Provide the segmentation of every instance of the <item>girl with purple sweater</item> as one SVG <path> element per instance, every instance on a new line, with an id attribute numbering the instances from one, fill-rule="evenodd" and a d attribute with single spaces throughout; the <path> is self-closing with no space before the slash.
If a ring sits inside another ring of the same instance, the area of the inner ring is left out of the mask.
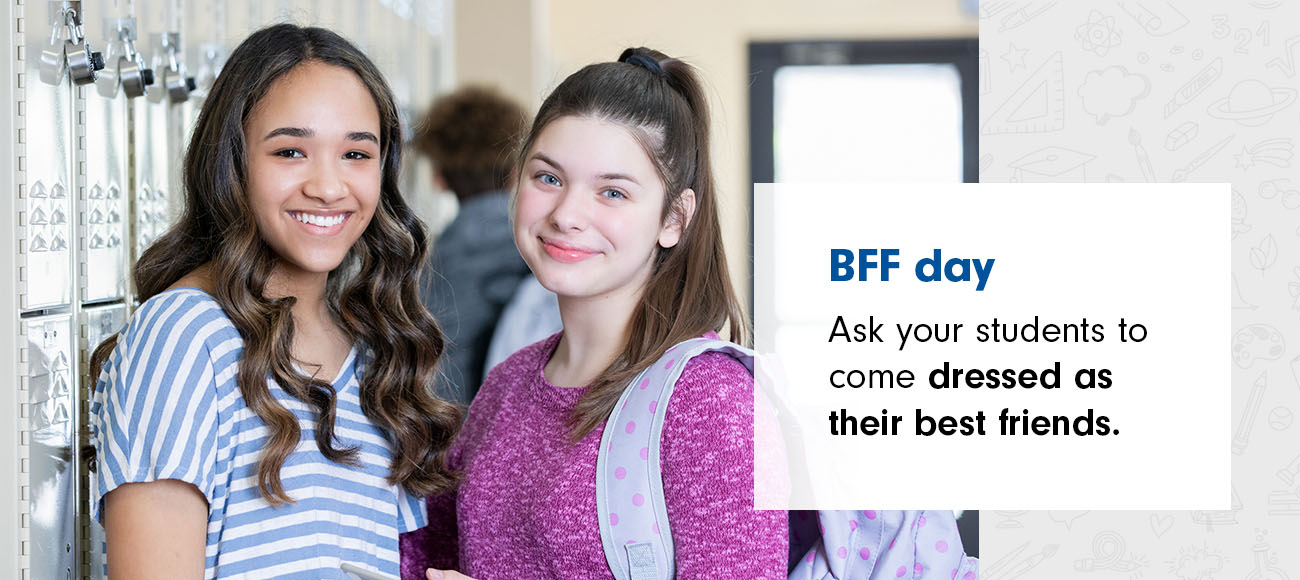
<path id="1" fill-rule="evenodd" d="M 693 67 L 655 50 L 626 49 L 617 62 L 589 65 L 566 79 L 544 102 L 520 151 L 513 208 L 515 241 L 539 283 L 558 295 L 564 330 L 514 354 L 491 371 L 469 411 L 464 430 L 450 452 L 450 464 L 463 478 L 458 492 L 429 499 L 430 526 L 402 537 L 403 578 L 551 579 L 613 578 L 601 543 L 596 504 L 596 460 L 604 425 L 629 381 L 677 343 L 727 328 L 732 341 L 746 340 L 746 328 L 725 264 L 711 162 L 707 102 Z M 786 512 L 753 510 L 753 379 L 744 364 L 715 351 L 690 360 L 679 380 L 665 416 L 660 461 L 666 510 L 671 525 L 677 578 L 785 578 L 788 546 Z"/>

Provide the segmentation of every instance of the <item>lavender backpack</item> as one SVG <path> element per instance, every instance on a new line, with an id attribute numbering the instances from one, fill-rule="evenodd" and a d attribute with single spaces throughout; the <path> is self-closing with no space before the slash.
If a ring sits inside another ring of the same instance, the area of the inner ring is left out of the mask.
<path id="1" fill-rule="evenodd" d="M 616 580 L 671 580 L 675 577 L 674 548 L 663 495 L 659 453 L 666 407 L 677 381 L 690 358 L 715 350 L 734 356 L 753 372 L 754 352 L 727 341 L 706 337 L 687 340 L 669 349 L 660 360 L 635 377 L 623 393 L 604 429 L 596 466 L 596 497 L 602 543 L 606 558 Z M 803 580 L 978 580 L 978 560 L 964 555 L 953 512 L 945 510 L 929 511 L 827 511 L 790 512 L 790 580 Z"/>

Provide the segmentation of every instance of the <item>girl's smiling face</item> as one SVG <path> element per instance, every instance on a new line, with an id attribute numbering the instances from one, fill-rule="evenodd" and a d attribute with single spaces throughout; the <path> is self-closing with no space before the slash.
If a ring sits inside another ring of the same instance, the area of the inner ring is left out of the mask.
<path id="1" fill-rule="evenodd" d="M 611 295 L 636 298 L 649 280 L 658 248 L 674 246 L 680 238 L 679 219 L 662 220 L 665 192 L 658 171 L 639 143 L 624 126 L 586 117 L 564 116 L 548 124 L 534 141 L 521 169 L 514 215 L 514 230 L 517 247 L 541 284 L 561 297 L 599 298 Z"/>
<path id="2" fill-rule="evenodd" d="M 337 268 L 370 222 L 380 197 L 382 177 L 379 114 L 373 98 L 361 80 L 350 70 L 317 62 L 307 62 L 276 81 L 254 109 L 244 127 L 247 150 L 247 195 L 261 236 L 282 260 L 278 267 L 290 273 L 324 274 Z"/>

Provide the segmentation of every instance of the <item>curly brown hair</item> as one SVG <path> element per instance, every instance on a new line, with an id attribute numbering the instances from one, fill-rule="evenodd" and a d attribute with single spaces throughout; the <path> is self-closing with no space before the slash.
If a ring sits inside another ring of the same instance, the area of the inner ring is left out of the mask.
<path id="1" fill-rule="evenodd" d="M 429 156 L 436 170 L 459 199 L 505 188 L 513 166 L 512 154 L 515 144 L 527 128 L 527 116 L 520 105 L 492 88 L 481 86 L 468 86 L 436 99 L 416 129 L 414 140 L 417 151 Z"/>
<path id="2" fill-rule="evenodd" d="M 329 384 L 294 370 L 291 356 L 294 297 L 268 298 L 264 292 L 278 257 L 259 235 L 246 195 L 247 163 L 244 123 L 275 82 L 304 63 L 319 62 L 353 71 L 369 90 L 379 112 L 382 173 L 380 202 L 370 223 L 340 266 L 328 275 L 326 292 L 331 315 L 352 340 L 373 351 L 360 382 L 362 411 L 387 436 L 393 454 L 388 481 L 422 497 L 454 488 L 457 477 L 446 465 L 446 452 L 460 425 L 460 408 L 436 397 L 433 390 L 437 362 L 445 343 L 433 317 L 419 301 L 418 278 L 429 251 L 426 232 L 398 190 L 402 146 L 400 119 L 392 93 L 376 66 L 355 46 L 329 30 L 280 24 L 254 32 L 234 50 L 199 113 L 183 165 L 185 208 L 178 222 L 141 255 L 132 273 L 141 303 L 201 266 L 210 266 L 215 282 L 212 294 L 245 341 L 237 379 L 240 394 L 270 431 L 258 465 L 259 492 L 271 505 L 292 501 L 280 481 L 280 469 L 302 437 L 298 419 L 269 392 L 268 377 L 316 413 L 315 440 L 322 454 L 334 462 L 355 463 L 358 450 L 340 446 L 334 435 L 337 395 Z M 117 343 L 115 335 L 98 346 L 90 362 L 95 377 Z"/>

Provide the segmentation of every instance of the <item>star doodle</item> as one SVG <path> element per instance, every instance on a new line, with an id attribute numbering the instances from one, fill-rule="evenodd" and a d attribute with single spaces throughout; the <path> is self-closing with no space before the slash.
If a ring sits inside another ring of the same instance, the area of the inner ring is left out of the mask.
<path id="1" fill-rule="evenodd" d="M 1009 46 L 1008 51 L 1000 57 L 1007 62 L 1010 68 L 1010 72 L 1014 72 L 1019 68 L 1027 68 L 1024 61 L 1029 49 L 1017 49 L 1013 42 Z"/>

